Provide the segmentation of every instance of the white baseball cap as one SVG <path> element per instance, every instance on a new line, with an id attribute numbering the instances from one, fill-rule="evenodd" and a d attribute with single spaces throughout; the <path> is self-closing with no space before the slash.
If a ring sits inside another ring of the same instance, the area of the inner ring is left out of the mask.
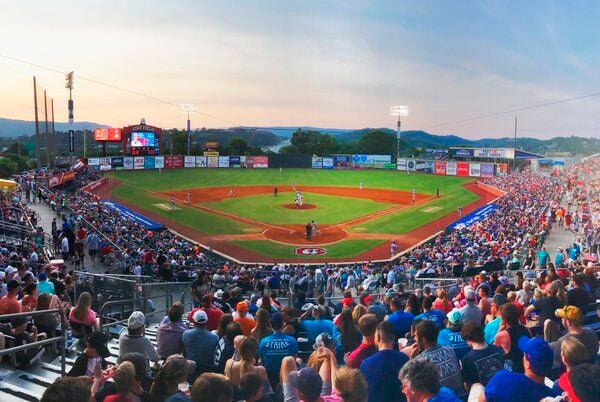
<path id="1" fill-rule="evenodd" d="M 140 311 L 133 311 L 128 320 L 128 324 L 127 325 L 128 329 L 138 329 L 144 326 L 145 326 L 145 315 Z"/>
<path id="2" fill-rule="evenodd" d="M 193 318 L 194 322 L 199 324 L 203 324 L 207 322 L 208 320 L 208 318 L 206 312 L 203 310 L 199 310 L 194 313 Z"/>

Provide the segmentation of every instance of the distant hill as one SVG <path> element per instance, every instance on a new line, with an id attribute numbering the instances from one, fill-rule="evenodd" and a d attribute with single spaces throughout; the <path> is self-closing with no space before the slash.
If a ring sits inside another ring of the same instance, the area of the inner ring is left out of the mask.
<path id="1" fill-rule="evenodd" d="M 279 136 L 267 129 L 259 129 L 240 127 L 232 127 L 234 128 L 222 129 L 218 129 L 204 128 L 206 129 L 192 131 L 192 138 L 194 143 L 202 144 L 208 141 L 216 141 L 222 144 L 227 144 L 231 138 L 238 137 L 245 139 L 250 146 L 257 147 L 271 147 L 277 145 L 286 139 L 282 136 Z"/>
<path id="2" fill-rule="evenodd" d="M 16 137 L 24 135 L 35 135 L 35 125 L 34 121 L 19 120 L 13 119 L 0 118 L 0 137 Z M 90 130 L 97 128 L 109 127 L 110 126 L 92 122 L 75 122 L 73 125 L 75 130 Z M 55 122 L 55 131 L 69 131 L 69 124 L 64 122 Z M 42 133 L 44 129 L 44 123 L 42 123 L 40 127 Z"/>

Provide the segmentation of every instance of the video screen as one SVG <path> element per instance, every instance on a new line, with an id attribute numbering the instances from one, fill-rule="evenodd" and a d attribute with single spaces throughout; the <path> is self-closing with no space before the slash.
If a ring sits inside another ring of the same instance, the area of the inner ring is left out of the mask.
<path id="1" fill-rule="evenodd" d="M 153 148 L 155 145 L 155 134 L 152 132 L 131 132 L 131 148 L 140 147 L 149 147 Z"/>

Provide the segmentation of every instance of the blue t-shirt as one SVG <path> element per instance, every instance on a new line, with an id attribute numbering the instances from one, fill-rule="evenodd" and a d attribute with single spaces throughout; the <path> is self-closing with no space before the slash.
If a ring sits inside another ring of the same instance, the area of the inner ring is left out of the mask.
<path id="1" fill-rule="evenodd" d="M 501 370 L 495 374 L 485 388 L 485 396 L 487 402 L 505 401 L 518 402 L 538 401 L 546 397 L 554 397 L 558 395 L 551 389 L 542 384 L 534 382 L 523 374 L 513 373 L 506 370 Z"/>
<path id="2" fill-rule="evenodd" d="M 446 317 L 442 311 L 435 309 L 433 309 L 428 312 L 424 312 L 418 315 L 414 319 L 414 321 L 427 320 L 432 321 L 436 323 L 439 329 L 444 328 L 444 321 Z"/>
<path id="3" fill-rule="evenodd" d="M 414 318 L 412 314 L 401 311 L 397 311 L 392 314 L 388 316 L 388 322 L 390 322 L 394 328 L 396 338 L 400 338 L 405 337 L 407 332 L 409 332 Z"/>
<path id="4" fill-rule="evenodd" d="M 437 394 L 434 397 L 430 398 L 428 402 L 460 402 L 461 400 L 456 396 L 452 390 L 446 387 L 441 387 Z"/>
<path id="5" fill-rule="evenodd" d="M 501 319 L 499 316 L 484 326 L 484 339 L 487 344 L 493 344 L 495 339 L 495 337 L 498 332 L 501 320 Z"/>
<path id="6" fill-rule="evenodd" d="M 178 391 L 178 392 L 169 396 L 165 401 L 166 402 L 191 402 L 191 399 L 181 391 Z"/>
<path id="7" fill-rule="evenodd" d="M 326 320 L 320 319 L 322 320 L 302 320 L 301 323 L 302 326 L 307 332 L 308 343 L 309 342 L 313 343 L 318 335 L 324 332 L 328 333 L 335 338 L 335 334 L 336 330 L 334 325 L 332 321 Z"/>
<path id="8" fill-rule="evenodd" d="M 538 261 L 540 266 L 546 266 L 549 258 L 549 254 L 545 251 L 539 251 L 538 254 Z"/>
<path id="9" fill-rule="evenodd" d="M 467 353 L 471 350 L 470 346 L 464 340 L 459 332 L 446 328 L 439 332 L 437 341 L 438 345 L 451 347 L 455 352 L 459 360 Z"/>
<path id="10" fill-rule="evenodd" d="M 288 335 L 280 333 L 276 333 L 261 339 L 259 346 L 259 355 L 262 363 L 267 371 L 272 371 L 279 372 L 282 359 L 287 356 L 295 356 L 298 352 L 298 345 L 296 340 L 292 337 Z"/>
<path id="11" fill-rule="evenodd" d="M 202 370 L 213 366 L 214 356 L 215 349 L 219 341 L 219 337 L 215 334 L 203 328 L 194 328 L 184 332 L 182 336 L 182 341 L 184 348 L 184 356 L 187 358 L 196 362 L 196 373 L 198 373 Z"/>
<path id="12" fill-rule="evenodd" d="M 368 385 L 368 402 L 390 401 L 394 401 L 398 402 L 405 401 L 400 380 L 398 378 L 398 373 L 403 366 L 409 359 L 405 354 L 394 350 L 382 350 L 363 360 L 360 366 L 360 370 L 364 375 Z"/>
<path id="13" fill-rule="evenodd" d="M 557 266 L 561 264 L 564 260 L 564 255 L 561 253 L 557 253 L 556 257 L 555 258 L 555 266 Z"/>

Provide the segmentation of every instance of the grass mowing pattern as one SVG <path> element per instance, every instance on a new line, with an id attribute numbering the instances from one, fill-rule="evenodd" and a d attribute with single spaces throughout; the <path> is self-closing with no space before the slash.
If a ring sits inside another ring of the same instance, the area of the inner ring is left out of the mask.
<path id="1" fill-rule="evenodd" d="M 321 260 L 329 258 L 352 258 L 357 256 L 364 252 L 376 247 L 385 242 L 384 240 L 372 239 L 349 239 L 338 243 L 322 246 L 318 246 L 326 249 L 327 253 L 323 255 L 313 256 L 307 256 L 295 254 L 295 249 L 301 246 L 294 246 L 286 245 L 265 240 L 244 240 L 232 241 L 236 245 L 259 254 L 275 258 L 292 258 L 304 261 L 306 260 L 317 259 Z M 302 246 L 306 248 L 311 246 Z"/>
<path id="2" fill-rule="evenodd" d="M 294 193 L 280 193 L 278 197 L 271 195 L 260 195 L 226 199 L 222 201 L 201 203 L 201 205 L 254 220 L 278 225 L 293 224 L 305 224 L 313 219 L 322 224 L 334 224 L 383 210 L 394 206 L 396 204 L 375 202 L 371 200 L 303 192 L 303 202 L 318 205 L 315 209 L 300 210 L 285 208 L 280 205 L 284 203 L 293 203 Z"/>
<path id="3" fill-rule="evenodd" d="M 122 184 L 114 189 L 111 194 L 117 198 L 134 205 L 137 205 L 149 211 L 157 213 L 165 217 L 170 217 L 173 221 L 186 226 L 203 234 L 211 235 L 226 234 L 240 234 L 257 233 L 262 231 L 260 228 L 204 211 L 178 204 L 179 210 L 172 211 L 168 211 L 156 207 L 152 204 L 167 203 L 170 201 L 162 197 L 155 196 L 147 192 L 141 195 L 139 190 L 126 184 Z"/>

